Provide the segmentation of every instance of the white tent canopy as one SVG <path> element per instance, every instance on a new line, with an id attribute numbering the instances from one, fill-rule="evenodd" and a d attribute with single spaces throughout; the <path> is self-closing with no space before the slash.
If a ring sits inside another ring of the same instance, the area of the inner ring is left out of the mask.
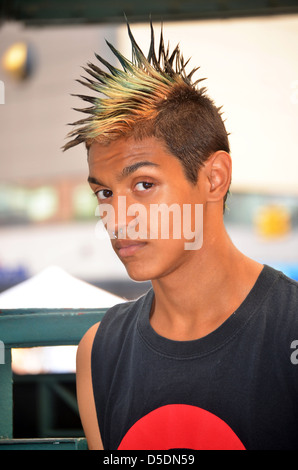
<path id="1" fill-rule="evenodd" d="M 61 268 L 57 266 L 50 266 L 31 278 L 7 290 L 0 294 L 0 309 L 25 308 L 105 308 L 110 307 L 118 303 L 124 302 L 124 299 L 76 278 L 69 274 Z"/>
<path id="2" fill-rule="evenodd" d="M 104 290 L 91 285 L 72 276 L 57 266 L 50 266 L 31 278 L 7 290 L 0 294 L 0 309 L 39 308 L 108 308 L 118 303 L 126 302 L 123 298 L 119 297 Z M 76 346 L 58 346 L 54 347 L 40 347 L 28 349 L 15 349 L 12 353 L 12 364 L 14 372 L 21 374 L 56 373 L 59 372 L 75 372 Z"/>

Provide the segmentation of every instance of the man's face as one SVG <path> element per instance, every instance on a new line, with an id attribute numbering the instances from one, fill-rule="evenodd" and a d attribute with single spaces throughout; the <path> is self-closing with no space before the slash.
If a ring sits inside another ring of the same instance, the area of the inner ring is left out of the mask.
<path id="1" fill-rule="evenodd" d="M 132 138 L 118 140 L 108 145 L 104 145 L 94 142 L 89 149 L 88 161 L 89 167 L 89 182 L 92 189 L 97 196 L 99 204 L 105 214 L 103 220 L 110 235 L 113 248 L 125 266 L 130 277 L 138 281 L 158 279 L 169 274 L 195 255 L 196 250 L 187 248 L 192 240 L 198 242 L 195 234 L 198 230 L 198 206 L 204 203 L 204 195 L 198 182 L 195 186 L 187 180 L 180 161 L 166 150 L 160 141 L 152 137 L 137 141 Z M 200 233 L 203 228 L 200 223 Z"/>

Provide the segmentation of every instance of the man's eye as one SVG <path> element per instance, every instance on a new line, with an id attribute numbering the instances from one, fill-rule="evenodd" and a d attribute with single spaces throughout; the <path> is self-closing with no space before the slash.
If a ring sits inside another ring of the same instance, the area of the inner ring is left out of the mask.
<path id="1" fill-rule="evenodd" d="M 140 182 L 136 184 L 135 189 L 138 191 L 145 191 L 149 189 L 153 186 L 153 183 L 147 182 Z"/>
<path id="2" fill-rule="evenodd" d="M 103 189 L 96 192 L 95 195 L 99 200 L 103 200 L 108 198 L 112 196 L 112 191 L 107 189 Z"/>

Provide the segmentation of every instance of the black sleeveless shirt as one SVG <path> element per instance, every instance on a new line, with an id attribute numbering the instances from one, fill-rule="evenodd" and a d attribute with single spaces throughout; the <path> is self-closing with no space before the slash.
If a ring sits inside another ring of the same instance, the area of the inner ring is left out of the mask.
<path id="1" fill-rule="evenodd" d="M 201 339 L 190 341 L 175 341 L 159 336 L 150 325 L 149 315 L 154 295 L 153 289 L 139 299 L 112 307 L 106 314 L 100 324 L 93 343 L 91 366 L 95 403 L 104 449 L 134 450 L 141 449 L 153 450 L 178 449 L 249 449 L 253 450 L 288 449 L 298 449 L 298 284 L 281 273 L 265 265 L 254 286 L 240 307 L 217 329 Z"/>

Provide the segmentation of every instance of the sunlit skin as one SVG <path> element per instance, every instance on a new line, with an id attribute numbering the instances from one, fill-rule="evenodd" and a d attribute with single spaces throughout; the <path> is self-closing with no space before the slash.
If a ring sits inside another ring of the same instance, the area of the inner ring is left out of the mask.
<path id="1" fill-rule="evenodd" d="M 203 246 L 198 250 L 185 250 L 185 239 L 157 239 L 138 240 L 134 246 L 127 247 L 124 242 L 115 239 L 111 240 L 114 250 L 124 264 L 130 277 L 136 281 L 151 280 L 155 295 L 155 299 L 151 314 L 151 324 L 158 333 L 174 340 L 190 340 L 203 336 L 218 327 L 242 302 L 250 290 L 262 268 L 260 264 L 246 257 L 234 246 L 226 232 L 223 220 L 223 198 L 229 187 L 231 176 L 231 159 L 229 155 L 220 151 L 210 156 L 206 163 L 199 171 L 197 184 L 193 184 L 186 178 L 181 162 L 168 151 L 162 142 L 152 137 L 137 141 L 132 138 L 118 140 L 108 145 L 104 145 L 94 142 L 88 151 L 89 182 L 100 203 L 108 203 L 113 205 L 117 222 L 118 216 L 118 196 L 126 196 L 127 207 L 134 203 L 143 204 L 149 212 L 150 204 L 203 204 Z M 127 217 L 125 222 L 126 227 L 134 217 Z M 116 235 L 120 227 L 115 226 Z"/>
<path id="2" fill-rule="evenodd" d="M 188 204 L 202 203 L 204 196 L 200 185 L 193 185 L 186 179 L 180 162 L 164 150 L 156 140 L 149 139 L 144 142 L 136 142 L 132 140 L 120 141 L 107 147 L 93 144 L 89 153 L 89 182 L 100 203 L 112 204 L 118 222 L 118 196 L 125 196 L 127 208 L 132 204 L 141 204 L 146 208 L 148 235 L 147 239 L 137 240 L 137 248 L 131 255 L 126 248 L 120 248 L 126 243 L 115 239 L 111 239 L 113 248 L 125 266 L 130 277 L 138 281 L 158 279 L 168 275 L 194 255 L 183 249 L 186 241 L 183 237 L 178 240 L 172 238 L 172 219 L 170 219 L 170 239 L 150 239 L 150 204 L 166 204 L 170 207 L 173 203 Z M 126 217 L 125 223 L 126 227 L 133 221 L 134 216 Z M 117 222 L 114 230 L 116 234 L 119 230 Z M 94 184 L 95 179 L 102 184 Z M 124 168 L 126 175 L 121 177 Z"/>

